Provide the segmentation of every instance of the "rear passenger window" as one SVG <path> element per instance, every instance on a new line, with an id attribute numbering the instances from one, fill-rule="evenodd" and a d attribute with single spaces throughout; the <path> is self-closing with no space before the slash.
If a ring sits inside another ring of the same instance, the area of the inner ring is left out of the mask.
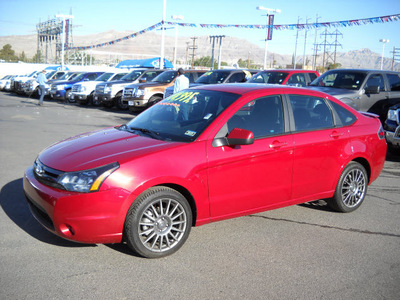
<path id="1" fill-rule="evenodd" d="M 310 80 L 311 81 L 315 80 L 317 77 L 318 76 L 314 73 L 308 73 Z"/>
<path id="2" fill-rule="evenodd" d="M 338 115 L 343 125 L 346 126 L 353 124 L 356 121 L 356 117 L 349 111 L 345 108 L 334 102 L 330 101 L 330 103 Z"/>
<path id="3" fill-rule="evenodd" d="M 390 89 L 392 91 L 400 91 L 400 74 L 387 74 L 387 77 L 389 81 Z"/>
<path id="4" fill-rule="evenodd" d="M 305 76 L 306 75 L 298 73 L 300 74 L 294 74 L 288 79 L 287 84 L 288 85 L 292 85 L 299 86 L 303 87 L 306 86 L 306 81 Z"/>
<path id="5" fill-rule="evenodd" d="M 304 131 L 324 129 L 329 128 L 334 126 L 332 111 L 325 101 L 325 100 L 321 98 L 299 95 L 289 95 L 291 105 L 293 112 L 294 119 L 295 131 Z"/>

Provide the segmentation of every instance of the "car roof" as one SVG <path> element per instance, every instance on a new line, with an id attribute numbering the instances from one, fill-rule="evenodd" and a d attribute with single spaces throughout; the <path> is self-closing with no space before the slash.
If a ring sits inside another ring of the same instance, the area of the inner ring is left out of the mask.
<path id="1" fill-rule="evenodd" d="M 299 73 L 317 73 L 317 71 L 313 70 L 295 69 L 265 69 L 267 70 L 262 70 L 259 72 L 282 72 Z"/>
<path id="2" fill-rule="evenodd" d="M 308 89 L 290 86 L 286 86 L 275 84 L 265 85 L 267 84 L 253 83 L 228 83 L 224 84 L 218 84 L 202 85 L 194 87 L 191 89 L 202 90 L 207 90 L 225 92 L 239 94 L 244 94 L 256 91 L 269 91 L 273 93 L 276 92 L 280 93 L 299 92 L 303 94 L 305 93 L 310 95 L 314 95 L 325 96 L 326 94 L 316 91 Z"/>
<path id="3" fill-rule="evenodd" d="M 395 73 L 399 74 L 400 72 L 393 71 L 387 70 L 369 69 L 332 69 L 327 71 L 328 72 L 335 72 L 333 71 L 340 72 L 353 72 L 368 73 L 372 72 L 389 73 Z"/>

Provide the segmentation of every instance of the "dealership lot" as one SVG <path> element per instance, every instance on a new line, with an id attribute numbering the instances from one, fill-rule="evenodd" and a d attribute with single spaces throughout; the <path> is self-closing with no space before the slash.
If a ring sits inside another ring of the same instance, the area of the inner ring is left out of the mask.
<path id="1" fill-rule="evenodd" d="M 398 299 L 400 295 L 400 228 L 399 224 L 400 202 L 400 156 L 388 155 L 383 173 L 369 188 L 365 203 L 355 212 L 348 214 L 335 213 L 326 207 L 323 202 L 294 206 L 194 228 L 184 247 L 174 255 L 159 260 L 149 260 L 133 256 L 125 245 L 83 245 L 65 241 L 48 232 L 34 220 L 25 202 L 22 187 L 22 178 L 24 170 L 31 165 L 41 150 L 59 140 L 84 132 L 124 123 L 135 116 L 131 113 L 46 101 L 43 107 L 36 106 L 37 100 L 0 92 L 0 154 L 2 166 L 0 173 L 0 288 L 3 299 L 70 299 L 154 299 L 158 298 L 169 299 L 317 299 Z"/>

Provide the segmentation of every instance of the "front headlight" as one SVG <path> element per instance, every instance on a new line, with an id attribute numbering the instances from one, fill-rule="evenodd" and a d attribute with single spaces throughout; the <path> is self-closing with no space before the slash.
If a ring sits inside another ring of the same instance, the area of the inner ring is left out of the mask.
<path id="1" fill-rule="evenodd" d="M 57 85 L 57 90 L 64 90 L 64 85 Z"/>
<path id="2" fill-rule="evenodd" d="M 391 108 L 388 112 L 388 114 L 387 119 L 393 121 L 397 121 L 398 115 L 398 111 L 396 110 L 391 110 Z"/>
<path id="3" fill-rule="evenodd" d="M 135 93 L 136 98 L 137 97 L 144 96 L 145 94 L 145 89 L 137 89 Z"/>
<path id="4" fill-rule="evenodd" d="M 86 193 L 89 192 L 98 191 L 101 185 L 108 176 L 117 169 L 119 168 L 119 163 L 114 163 L 108 165 L 93 169 L 75 172 L 69 172 L 61 174 L 60 175 L 57 181 L 62 186 L 69 191 Z"/>

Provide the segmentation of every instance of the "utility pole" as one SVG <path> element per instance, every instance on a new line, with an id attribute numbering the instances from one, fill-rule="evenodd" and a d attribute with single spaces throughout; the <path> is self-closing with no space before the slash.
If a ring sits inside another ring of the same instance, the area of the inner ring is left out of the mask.
<path id="1" fill-rule="evenodd" d="M 75 17 L 71 15 L 56 15 L 57 18 L 62 18 L 62 35 L 61 52 L 61 70 L 64 70 L 64 53 L 66 45 L 66 39 L 65 34 L 66 36 L 65 29 L 66 19 L 71 19 Z M 68 31 L 67 34 L 68 36 Z"/>
<path id="2" fill-rule="evenodd" d="M 303 69 L 305 69 L 306 63 L 306 49 L 307 39 L 307 35 L 308 29 L 306 28 L 305 31 L 305 40 L 304 45 L 303 60 Z M 308 19 L 309 20 L 311 19 L 306 17 L 306 26 L 307 27 L 308 23 Z"/>
<path id="3" fill-rule="evenodd" d="M 190 42 L 186 42 L 186 52 L 185 63 L 187 66 L 188 62 L 188 54 L 189 46 Z"/>
<path id="4" fill-rule="evenodd" d="M 397 48 L 393 47 L 393 49 L 392 54 L 393 52 L 392 63 L 391 69 L 393 72 L 394 68 L 394 63 L 398 61 L 400 61 L 400 48 Z"/>
<path id="5" fill-rule="evenodd" d="M 297 48 L 298 38 L 299 28 L 298 28 L 300 20 L 301 20 L 300 17 L 298 17 L 297 26 L 296 38 L 295 47 L 293 62 L 294 68 L 295 70 L 296 68 L 297 52 Z"/>
<path id="6" fill-rule="evenodd" d="M 315 31 L 314 48 L 314 57 L 312 67 L 313 70 L 316 70 L 317 56 L 318 49 L 317 40 L 317 36 L 318 28 L 316 25 Z M 316 23 L 318 23 L 318 19 L 320 19 L 320 16 L 319 18 L 317 13 L 316 18 Z"/>
<path id="7" fill-rule="evenodd" d="M 192 55 L 192 70 L 194 67 L 194 63 L 195 51 L 197 48 L 197 46 L 195 44 L 197 37 L 193 37 L 191 38 L 193 41 L 193 46 L 188 49 L 192 49 L 193 50 Z"/>

